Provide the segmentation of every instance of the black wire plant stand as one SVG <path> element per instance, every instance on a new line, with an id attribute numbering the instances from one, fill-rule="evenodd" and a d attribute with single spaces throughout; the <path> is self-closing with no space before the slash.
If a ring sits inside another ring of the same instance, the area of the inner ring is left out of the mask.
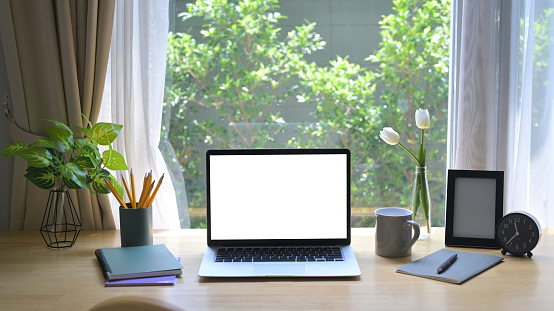
<path id="1" fill-rule="evenodd" d="M 40 231 L 45 242 L 48 247 L 57 249 L 64 248 L 68 248 L 73 246 L 82 228 L 80 220 L 72 200 L 67 189 L 61 190 L 50 190 L 50 193 L 45 210 Z"/>

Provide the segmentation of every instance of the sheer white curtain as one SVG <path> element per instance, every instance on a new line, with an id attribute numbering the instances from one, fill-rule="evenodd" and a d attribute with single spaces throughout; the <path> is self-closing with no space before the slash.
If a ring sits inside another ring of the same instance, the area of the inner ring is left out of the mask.
<path id="1" fill-rule="evenodd" d="M 505 171 L 505 212 L 524 210 L 536 216 L 543 226 L 554 226 L 554 163 L 548 159 L 554 152 L 554 90 L 550 83 L 554 78 L 554 1 L 539 0 L 487 1 L 459 1 L 455 3 L 453 63 L 451 74 L 452 88 L 450 108 L 449 168 L 501 170 Z"/>
<path id="2" fill-rule="evenodd" d="M 496 170 L 497 166 L 496 154 L 498 133 L 497 126 L 498 104 L 497 97 L 498 73 L 498 30 L 496 17 L 498 13 L 499 0 L 491 1 L 454 1 L 453 8 L 453 40 L 454 44 L 451 49 L 454 70 L 451 70 L 451 84 L 454 92 L 451 96 L 449 111 L 450 126 L 448 135 L 449 139 L 449 168 L 462 169 Z"/>
<path id="3" fill-rule="evenodd" d="M 144 0 L 122 1 L 116 1 L 113 33 L 105 89 L 99 121 L 107 121 L 124 125 L 121 135 L 115 142 L 114 148 L 124 155 L 128 165 L 133 171 L 137 192 L 142 188 L 144 174 L 151 171 L 156 182 L 165 173 L 164 180 L 153 203 L 153 216 L 154 228 L 180 228 L 175 192 L 164 160 L 158 148 L 160 137 L 165 76 L 168 27 L 168 0 Z M 112 207 L 117 225 L 119 214 L 117 201 L 113 200 Z M 129 182 L 129 172 L 125 172 L 125 179 Z M 120 173 L 117 178 L 121 181 Z"/>
<path id="4" fill-rule="evenodd" d="M 550 81 L 554 82 L 554 1 L 528 1 L 515 2 L 514 11 L 519 12 L 517 23 L 520 27 L 517 33 L 520 39 L 518 57 L 514 59 L 514 63 L 518 65 L 517 94 L 511 106 L 511 112 L 514 116 L 514 124 L 510 133 L 510 141 L 509 150 L 513 152 L 513 158 L 510 162 L 514 169 L 509 179 L 507 205 L 513 209 L 521 209 L 525 207 L 545 224 L 550 226 L 554 225 L 554 163 L 551 158 L 554 153 L 554 88 Z"/>

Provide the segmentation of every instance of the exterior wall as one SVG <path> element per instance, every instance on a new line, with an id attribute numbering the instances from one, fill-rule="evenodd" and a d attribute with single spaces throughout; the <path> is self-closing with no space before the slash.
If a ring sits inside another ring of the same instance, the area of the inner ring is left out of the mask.
<path id="1" fill-rule="evenodd" d="M 322 66 L 329 66 L 329 61 L 334 60 L 337 56 L 344 57 L 348 56 L 349 61 L 369 69 L 376 69 L 377 64 L 364 60 L 378 49 L 381 38 L 379 32 L 379 23 L 383 15 L 388 15 L 392 13 L 392 0 L 280 0 L 278 11 L 288 18 L 279 20 L 281 31 L 284 35 L 306 21 L 316 23 L 315 32 L 321 35 L 326 44 L 325 49 L 318 51 L 306 57 L 309 61 L 313 61 Z M 204 22 L 192 19 L 183 22 L 178 15 L 186 10 L 187 3 L 196 2 L 192 0 L 175 0 L 174 11 L 170 13 L 170 30 L 177 32 L 185 32 L 190 31 L 198 41 L 201 41 L 200 30 Z M 310 122 L 315 121 L 310 115 L 314 108 L 312 104 L 306 103 L 289 102 L 280 106 L 281 115 L 290 125 L 306 121 Z"/>
<path id="2" fill-rule="evenodd" d="M 379 32 L 379 22 L 383 16 L 392 13 L 392 0 L 279 0 L 280 7 L 279 12 L 288 18 L 280 20 L 281 32 L 286 33 L 307 21 L 317 23 L 315 31 L 320 34 L 327 43 L 326 49 L 318 52 L 312 60 L 321 65 L 326 65 L 330 60 L 335 59 L 337 55 L 343 57 L 348 55 L 350 61 L 371 68 L 376 65 L 363 60 L 377 49 L 381 39 Z M 184 32 L 190 29 L 198 34 L 202 23 L 189 20 L 185 25 L 177 15 L 186 10 L 186 4 L 194 0 L 175 0 L 174 24 L 172 24 L 176 32 Z"/>

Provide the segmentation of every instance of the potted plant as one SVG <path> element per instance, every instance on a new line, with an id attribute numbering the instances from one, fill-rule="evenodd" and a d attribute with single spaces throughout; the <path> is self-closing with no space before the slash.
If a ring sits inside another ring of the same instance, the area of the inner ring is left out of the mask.
<path id="1" fill-rule="evenodd" d="M 103 179 L 109 178 L 121 196 L 124 191 L 115 178 L 107 169 L 114 170 L 127 170 L 128 168 L 122 155 L 114 150 L 111 144 L 119 134 L 123 126 L 110 123 L 97 123 L 93 125 L 85 116 L 88 123 L 88 128 L 79 128 L 86 138 L 75 138 L 73 132 L 67 125 L 55 120 L 47 120 L 54 123 L 56 127 L 46 126 L 49 137 L 40 139 L 26 146 L 23 141 L 14 142 L 6 146 L 0 154 L 7 157 L 17 155 L 29 164 L 25 177 L 39 188 L 51 190 L 41 228 L 41 233 L 47 245 L 54 248 L 69 247 L 73 246 L 81 228 L 80 221 L 70 197 L 67 189 L 81 189 L 88 188 L 91 193 L 99 193 L 106 194 L 111 192 Z M 106 146 L 109 148 L 101 153 L 98 146 Z M 69 231 L 73 234 L 73 238 L 68 240 L 66 236 Z"/>

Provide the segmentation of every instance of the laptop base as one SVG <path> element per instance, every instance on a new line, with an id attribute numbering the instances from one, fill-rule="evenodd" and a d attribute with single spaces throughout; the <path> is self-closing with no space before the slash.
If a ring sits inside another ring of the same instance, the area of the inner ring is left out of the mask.
<path id="1" fill-rule="evenodd" d="M 207 247 L 199 270 L 198 275 L 202 277 L 351 277 L 360 276 L 361 272 L 352 248 L 350 245 L 341 247 L 343 253 L 344 261 L 338 262 L 237 262 L 215 262 L 217 247 Z"/>

